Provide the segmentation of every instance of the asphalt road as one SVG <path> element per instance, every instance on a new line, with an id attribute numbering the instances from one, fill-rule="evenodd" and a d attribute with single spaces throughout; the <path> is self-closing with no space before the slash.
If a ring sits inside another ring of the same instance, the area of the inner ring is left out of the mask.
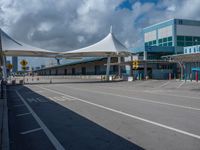
<path id="1" fill-rule="evenodd" d="M 10 133 L 11 149 L 29 150 L 36 149 L 42 150 L 47 149 L 87 150 L 140 150 L 144 149 L 151 150 L 200 150 L 200 83 L 195 83 L 176 81 L 166 81 L 150 80 L 148 81 L 124 82 L 103 83 L 97 82 L 66 82 L 63 84 L 43 84 L 20 86 L 10 86 L 8 90 L 9 119 Z"/>

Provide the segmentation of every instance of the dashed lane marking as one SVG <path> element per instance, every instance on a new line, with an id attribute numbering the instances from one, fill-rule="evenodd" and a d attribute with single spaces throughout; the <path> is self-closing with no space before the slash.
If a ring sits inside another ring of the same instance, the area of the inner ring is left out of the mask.
<path id="1" fill-rule="evenodd" d="M 198 135 L 191 133 L 169 126 L 159 123 L 143 118 L 133 115 L 117 110 L 107 107 L 106 107 L 102 105 L 90 102 L 73 96 L 68 95 L 58 91 L 49 89 L 47 88 L 35 85 L 36 86 L 42 89 L 43 89 L 59 94 L 64 96 L 68 96 L 74 98 L 79 101 L 95 106 L 100 108 L 114 112 L 122 115 L 127 116 L 131 118 L 145 122 L 153 125 L 167 129 L 175 132 L 179 133 L 195 138 L 200 139 L 200 135 Z"/>
<path id="2" fill-rule="evenodd" d="M 185 83 L 184 81 L 179 85 L 176 87 L 179 88 Z"/>
<path id="3" fill-rule="evenodd" d="M 65 150 L 65 149 L 56 138 L 53 134 L 47 127 L 39 117 L 32 109 L 26 101 L 18 91 L 17 90 L 15 91 L 16 93 L 22 101 L 26 106 L 31 114 L 32 114 L 35 119 L 40 126 L 43 130 L 44 132 L 47 136 L 55 148 L 57 150 Z"/>
<path id="4" fill-rule="evenodd" d="M 32 114 L 29 112 L 30 113 L 26 113 L 15 115 L 18 117 L 28 115 Z"/>
<path id="5" fill-rule="evenodd" d="M 41 128 L 35 128 L 37 129 L 28 130 L 28 131 L 21 132 L 19 133 L 24 135 L 27 134 L 41 130 L 43 129 Z"/>
<path id="6" fill-rule="evenodd" d="M 156 104 L 169 106 L 176 107 L 180 108 L 193 110 L 198 111 L 200 111 L 200 108 L 196 108 L 194 107 L 181 105 L 168 103 L 164 102 L 155 101 L 150 99 L 138 98 L 128 96 L 124 95 L 121 95 L 113 93 L 109 92 L 111 93 L 97 91 L 93 90 L 85 89 L 87 88 L 83 89 L 71 87 L 68 87 L 68 88 L 77 90 L 84 91 L 92 93 L 96 93 L 101 94 L 109 95 L 117 97 L 127 98 L 130 99 L 140 102 L 142 101 L 143 102 L 152 103 Z"/>

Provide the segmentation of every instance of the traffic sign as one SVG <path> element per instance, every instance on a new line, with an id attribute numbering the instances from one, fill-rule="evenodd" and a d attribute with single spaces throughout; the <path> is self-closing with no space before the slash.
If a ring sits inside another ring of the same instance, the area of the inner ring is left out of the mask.
<path id="1" fill-rule="evenodd" d="M 24 58 L 20 63 L 22 66 L 23 67 L 25 67 L 28 63 Z"/>
<path id="2" fill-rule="evenodd" d="M 7 64 L 7 67 L 10 71 L 13 67 L 13 65 L 11 64 Z"/>
<path id="3" fill-rule="evenodd" d="M 132 63 L 133 70 L 134 69 L 138 69 L 139 65 L 139 61 L 138 60 L 134 60 Z"/>

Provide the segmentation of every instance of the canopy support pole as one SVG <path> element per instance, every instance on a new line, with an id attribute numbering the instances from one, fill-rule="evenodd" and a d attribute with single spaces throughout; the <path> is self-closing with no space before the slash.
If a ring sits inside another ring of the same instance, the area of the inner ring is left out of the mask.
<path id="1" fill-rule="evenodd" d="M 109 55 L 107 58 L 107 64 L 106 75 L 106 79 L 108 82 L 109 78 L 110 68 L 111 57 Z"/>
<path id="2" fill-rule="evenodd" d="M 184 67 L 184 64 L 179 61 L 178 62 L 178 63 L 180 67 L 181 71 L 181 75 L 180 79 L 183 80 Z"/>
<path id="3" fill-rule="evenodd" d="M 2 56 L 3 61 L 2 68 L 3 77 L 4 81 L 7 81 L 7 75 L 6 62 L 6 56 Z"/>
<path id="4" fill-rule="evenodd" d="M 2 68 L 3 79 L 6 80 L 7 80 L 7 76 L 6 63 L 6 57 L 7 56 L 3 55 L 2 40 L 2 33 L 0 28 L 0 61 Z"/>
<path id="5" fill-rule="evenodd" d="M 120 66 L 121 62 L 121 57 L 118 57 L 118 74 L 121 79 L 121 64 Z"/>

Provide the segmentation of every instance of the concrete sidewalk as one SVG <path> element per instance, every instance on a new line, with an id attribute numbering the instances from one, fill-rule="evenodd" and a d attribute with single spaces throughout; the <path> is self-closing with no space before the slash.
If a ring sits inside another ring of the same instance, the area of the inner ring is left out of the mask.
<path id="1" fill-rule="evenodd" d="M 9 138 L 8 123 L 8 112 L 7 101 L 7 97 L 6 86 L 4 86 L 3 94 L 3 98 L 0 98 L 0 146 L 2 150 L 9 150 Z"/>

